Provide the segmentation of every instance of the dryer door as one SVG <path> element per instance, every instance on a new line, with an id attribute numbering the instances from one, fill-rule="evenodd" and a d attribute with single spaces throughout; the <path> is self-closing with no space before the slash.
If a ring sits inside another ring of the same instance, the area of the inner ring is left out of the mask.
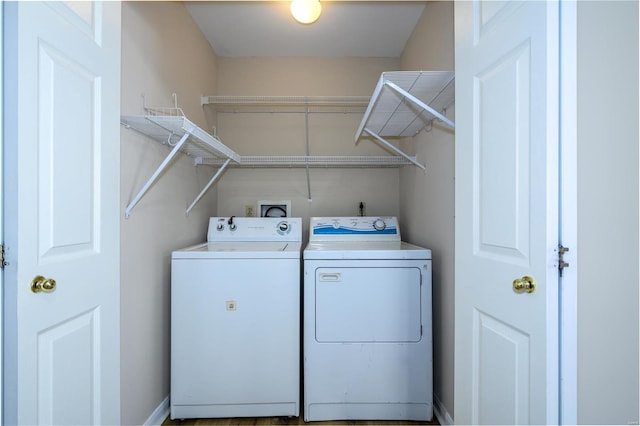
<path id="1" fill-rule="evenodd" d="M 421 320 L 421 269 L 417 267 L 359 267 L 316 268 L 315 303 L 315 333 L 316 341 L 323 343 L 353 342 L 358 343 L 418 342 L 422 339 Z"/>

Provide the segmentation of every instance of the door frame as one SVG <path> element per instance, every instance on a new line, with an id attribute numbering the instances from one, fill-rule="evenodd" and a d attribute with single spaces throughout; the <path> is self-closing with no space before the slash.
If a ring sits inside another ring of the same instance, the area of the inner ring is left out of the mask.
<path id="1" fill-rule="evenodd" d="M 564 261 L 570 265 L 563 270 L 562 276 L 559 280 L 559 378 L 559 424 L 577 424 L 577 330 L 578 268 L 577 221 L 577 49 L 577 0 L 564 0 L 559 3 L 560 9 L 560 130 L 559 217 L 559 243 L 570 250 L 564 254 Z"/>
<path id="2" fill-rule="evenodd" d="M 4 77 L 3 73 L 4 65 L 4 37 L 3 39 L 4 30 L 3 26 L 4 20 L 4 3 L 0 5 L 0 244 L 4 245 L 4 167 L 3 169 L 4 161 L 3 155 L 4 149 L 4 112 L 3 108 L 4 102 L 4 94 L 3 90 L 4 84 Z M 4 326 L 3 320 L 4 314 L 4 278 L 3 265 L 0 265 L 0 423 L 4 424 L 4 416 L 3 412 L 4 400 Z"/>
<path id="3" fill-rule="evenodd" d="M 561 145 L 561 213 L 561 242 L 572 250 L 567 253 L 565 259 L 571 265 L 563 272 L 560 314 L 560 331 L 561 335 L 560 348 L 560 424 L 577 424 L 577 268 L 578 264 L 577 237 L 577 91 L 575 78 L 577 74 L 577 3 L 573 1 L 560 1 L 561 71 Z M 0 106 L 0 243 L 4 238 L 4 193 L 3 170 L 4 132 L 2 102 Z M 0 419 L 3 419 L 4 390 L 4 364 L 3 360 L 4 350 L 0 350 L 0 375 L 2 382 L 0 389 Z M 3 17 L 4 5 L 0 5 L 0 81 L 3 82 Z M 3 309 L 5 296 L 0 292 L 0 341 L 4 341 Z M 0 272 L 0 288 L 4 288 L 4 274 Z M 0 99 L 4 99 L 3 84 L 0 84 Z"/>

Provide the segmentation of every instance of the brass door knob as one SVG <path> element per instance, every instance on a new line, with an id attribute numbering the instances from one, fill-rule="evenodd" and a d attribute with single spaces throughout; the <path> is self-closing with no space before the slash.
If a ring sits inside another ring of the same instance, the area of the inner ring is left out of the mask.
<path id="1" fill-rule="evenodd" d="M 46 278 L 42 276 L 38 275 L 38 276 L 34 277 L 31 283 L 31 291 L 34 293 L 44 292 L 46 293 L 53 292 L 56 287 L 56 281 L 51 278 Z"/>
<path id="2" fill-rule="evenodd" d="M 524 292 L 529 293 L 533 293 L 536 288 L 536 282 L 532 277 L 528 276 L 523 276 L 522 278 L 518 278 L 513 281 L 513 290 L 517 293 L 522 293 Z"/>

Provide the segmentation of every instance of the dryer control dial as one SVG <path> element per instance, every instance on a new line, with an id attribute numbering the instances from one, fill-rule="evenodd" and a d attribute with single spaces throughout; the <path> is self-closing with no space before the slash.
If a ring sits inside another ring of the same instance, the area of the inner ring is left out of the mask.
<path id="1" fill-rule="evenodd" d="M 290 232 L 291 231 L 291 227 L 289 223 L 286 221 L 282 221 L 278 223 L 277 228 L 278 234 L 283 235 L 284 235 Z"/>
<path id="2" fill-rule="evenodd" d="M 218 223 L 216 227 L 217 231 L 223 231 L 224 229 L 224 225 L 222 223 Z"/>
<path id="3" fill-rule="evenodd" d="M 381 219 L 377 219 L 373 222 L 373 226 L 375 230 L 379 231 L 383 231 L 386 227 L 386 223 Z"/>

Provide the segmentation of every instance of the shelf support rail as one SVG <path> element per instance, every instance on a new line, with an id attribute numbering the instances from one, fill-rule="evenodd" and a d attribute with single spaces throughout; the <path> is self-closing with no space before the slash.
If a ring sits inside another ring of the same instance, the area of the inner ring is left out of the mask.
<path id="1" fill-rule="evenodd" d="M 308 99 L 307 104 L 305 110 L 305 126 L 306 148 L 306 158 L 305 162 L 306 170 L 307 188 L 308 192 L 308 202 L 310 203 L 312 202 L 310 178 L 309 165 L 308 157 L 310 156 L 309 131 L 309 110 Z"/>
<path id="2" fill-rule="evenodd" d="M 394 152 L 399 155 L 403 157 L 409 161 L 416 166 L 420 168 L 424 171 L 426 171 L 426 166 L 420 163 L 416 159 L 416 157 L 412 157 L 393 145 L 383 138 L 374 132 L 369 129 L 365 127 L 363 131 Z"/>
<path id="3" fill-rule="evenodd" d="M 430 113 L 440 120 L 442 121 L 452 128 L 455 128 L 455 124 L 450 120 L 442 114 L 416 97 L 389 80 L 385 80 L 384 84 L 399 94 L 405 97 L 414 103 Z"/>
<path id="4" fill-rule="evenodd" d="M 186 211 L 187 216 L 190 212 L 209 189 L 219 178 L 230 163 L 232 158 L 228 158 L 217 171 L 207 184 L 189 206 Z"/>
<path id="5" fill-rule="evenodd" d="M 125 218 L 129 218 L 132 210 L 163 171 L 176 154 L 178 153 L 190 135 L 187 131 L 181 138 L 178 143 L 174 146 L 169 154 L 156 170 L 146 183 L 134 198 L 125 209 Z"/>

